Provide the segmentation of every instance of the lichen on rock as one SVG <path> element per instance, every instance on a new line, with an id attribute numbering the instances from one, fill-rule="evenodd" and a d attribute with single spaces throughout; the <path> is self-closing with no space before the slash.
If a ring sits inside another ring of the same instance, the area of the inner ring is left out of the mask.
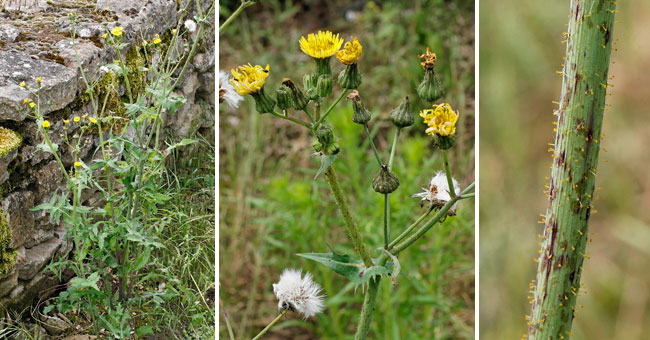
<path id="1" fill-rule="evenodd" d="M 10 152 L 16 149 L 21 145 L 22 139 L 18 133 L 11 130 L 0 127 L 0 158 L 5 156 Z"/>
<path id="2" fill-rule="evenodd" d="M 12 231 L 10 226 L 9 226 L 7 218 L 3 210 L 0 209 L 0 276 L 3 276 L 9 273 L 14 266 L 15 266 L 16 250 L 9 248 L 11 241 L 12 235 Z"/>

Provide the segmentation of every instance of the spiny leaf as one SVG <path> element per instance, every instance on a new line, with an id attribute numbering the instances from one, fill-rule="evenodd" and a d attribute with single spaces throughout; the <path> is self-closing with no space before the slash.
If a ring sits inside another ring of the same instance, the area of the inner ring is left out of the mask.
<path id="1" fill-rule="evenodd" d="M 333 163 L 336 160 L 337 156 L 336 154 L 332 155 L 327 155 L 323 154 L 322 156 L 321 154 L 321 165 L 317 173 L 314 178 L 314 181 L 321 174 L 329 168 Z"/>

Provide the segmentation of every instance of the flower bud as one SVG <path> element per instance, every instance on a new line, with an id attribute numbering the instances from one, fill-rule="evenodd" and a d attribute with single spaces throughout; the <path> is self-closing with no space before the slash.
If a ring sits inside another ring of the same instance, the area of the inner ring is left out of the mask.
<path id="1" fill-rule="evenodd" d="M 353 64 L 346 65 L 345 69 L 340 72 L 338 79 L 338 81 L 341 87 L 347 89 L 355 89 L 359 87 L 362 81 L 362 76 L 358 69 L 357 63 L 351 63 Z"/>
<path id="2" fill-rule="evenodd" d="M 371 118 L 371 114 L 363 104 L 359 95 L 358 91 L 354 90 L 346 98 L 352 100 L 353 106 L 353 115 L 352 122 L 363 125 L 367 124 Z"/>
<path id="3" fill-rule="evenodd" d="M 283 85 L 281 85 L 276 91 L 277 106 L 282 110 L 285 110 L 291 107 L 292 97 L 291 91 L 287 86 Z"/>
<path id="4" fill-rule="evenodd" d="M 321 124 L 316 131 L 316 136 L 318 140 L 325 148 L 334 142 L 334 137 L 332 129 L 328 125 L 322 124 Z"/>
<path id="5" fill-rule="evenodd" d="M 262 86 L 259 91 L 251 93 L 251 94 L 255 101 L 256 105 L 256 109 L 260 114 L 272 112 L 275 106 L 275 101 L 266 95 Z"/>
<path id="6" fill-rule="evenodd" d="M 402 128 L 410 126 L 414 123 L 414 116 L 410 109 L 410 104 L 408 96 L 404 98 L 404 99 L 397 108 L 393 109 L 390 114 L 391 119 L 394 125 L 398 127 L 398 128 Z"/>
<path id="7" fill-rule="evenodd" d="M 301 110 L 305 108 L 309 104 L 309 100 L 302 91 L 298 88 L 296 88 L 292 81 L 288 78 L 285 78 L 282 83 L 282 84 L 290 89 L 291 93 L 291 105 L 294 109 Z"/>
<path id="8" fill-rule="evenodd" d="M 317 82 L 318 78 L 313 75 L 309 74 L 306 74 L 303 78 L 304 89 L 305 89 L 306 94 L 309 99 L 314 100 L 318 99 L 317 84 Z"/>
<path id="9" fill-rule="evenodd" d="M 324 98 L 330 96 L 332 92 L 333 86 L 333 80 L 331 75 L 321 75 L 318 77 L 317 88 L 317 92 L 319 97 Z"/>
<path id="10" fill-rule="evenodd" d="M 427 69 L 423 80 L 421 84 L 417 87 L 417 92 L 420 97 L 421 98 L 430 102 L 434 102 L 435 101 L 443 96 L 443 91 L 437 78 L 434 73 L 433 69 Z"/>
<path id="11" fill-rule="evenodd" d="M 383 165 L 379 172 L 372 180 L 372 184 L 374 191 L 383 194 L 387 194 L 391 193 L 396 190 L 399 186 L 399 181 L 397 177 L 394 173 L 389 170 L 387 165 Z"/>

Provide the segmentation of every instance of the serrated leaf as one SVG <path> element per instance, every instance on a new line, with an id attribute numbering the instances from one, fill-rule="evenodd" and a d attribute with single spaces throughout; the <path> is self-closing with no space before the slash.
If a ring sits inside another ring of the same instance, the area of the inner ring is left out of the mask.
<path id="1" fill-rule="evenodd" d="M 337 156 L 338 155 L 327 155 L 323 154 L 322 156 L 321 154 L 321 165 L 319 169 L 314 178 L 314 180 L 316 180 L 318 176 L 328 169 L 334 162 L 336 160 Z"/>
<path id="2" fill-rule="evenodd" d="M 394 286 L 396 279 L 400 272 L 401 268 L 398 258 L 385 249 L 381 248 L 380 249 L 382 250 L 389 256 L 393 264 L 393 270 L 391 276 L 391 282 Z"/>
<path id="3" fill-rule="evenodd" d="M 376 266 L 366 267 L 363 262 L 352 257 L 346 254 L 338 254 L 334 252 L 329 253 L 307 253 L 297 254 L 297 255 L 320 263 L 331 269 L 335 272 L 345 277 L 356 285 L 363 285 L 368 283 L 370 279 L 375 276 L 388 275 L 390 272 L 390 266 Z"/>

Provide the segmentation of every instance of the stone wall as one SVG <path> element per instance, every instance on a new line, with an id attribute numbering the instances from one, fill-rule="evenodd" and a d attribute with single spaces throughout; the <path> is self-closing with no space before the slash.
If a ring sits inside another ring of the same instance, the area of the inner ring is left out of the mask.
<path id="1" fill-rule="evenodd" d="M 66 254 L 72 245 L 66 238 L 65 226 L 52 223 L 45 211 L 31 211 L 33 207 L 49 200 L 56 190 L 65 190 L 64 177 L 52 156 L 35 148 L 42 142 L 33 119 L 25 116 L 25 98 L 35 99 L 35 94 L 18 85 L 23 81 L 32 89 L 36 88 L 36 77 L 42 77 L 41 103 L 43 112 L 51 123 L 50 136 L 57 143 L 64 119 L 90 113 L 88 101 L 83 99 L 85 86 L 78 67 L 79 61 L 91 76 L 98 74 L 100 67 L 116 59 L 114 52 L 102 44 L 102 34 L 116 26 L 124 26 L 125 40 L 130 46 L 123 50 L 126 58 L 130 49 L 139 45 L 140 37 L 167 36 L 180 17 L 179 0 L 152 0 L 144 1 L 120 0 L 0 0 L 0 6 L 5 5 L 0 14 L 0 308 L 21 309 L 52 294 L 63 285 L 52 274 L 43 270 L 53 257 Z M 214 129 L 214 33 L 210 33 L 175 91 L 187 98 L 186 104 L 172 117 L 165 117 L 167 128 L 176 136 L 185 136 L 199 129 Z M 80 155 L 88 163 L 99 138 L 90 136 Z M 72 26 L 68 15 L 73 12 L 79 18 L 75 54 L 72 45 L 71 32 Z M 99 200 L 95 192 L 84 193 L 86 205 Z M 196 33 L 184 32 L 185 48 L 196 38 Z M 65 167 L 73 166 L 70 152 L 61 155 Z M 201 0 L 202 8 L 208 8 L 212 1 Z M 192 18 L 196 9 L 191 5 L 188 18 Z"/>

